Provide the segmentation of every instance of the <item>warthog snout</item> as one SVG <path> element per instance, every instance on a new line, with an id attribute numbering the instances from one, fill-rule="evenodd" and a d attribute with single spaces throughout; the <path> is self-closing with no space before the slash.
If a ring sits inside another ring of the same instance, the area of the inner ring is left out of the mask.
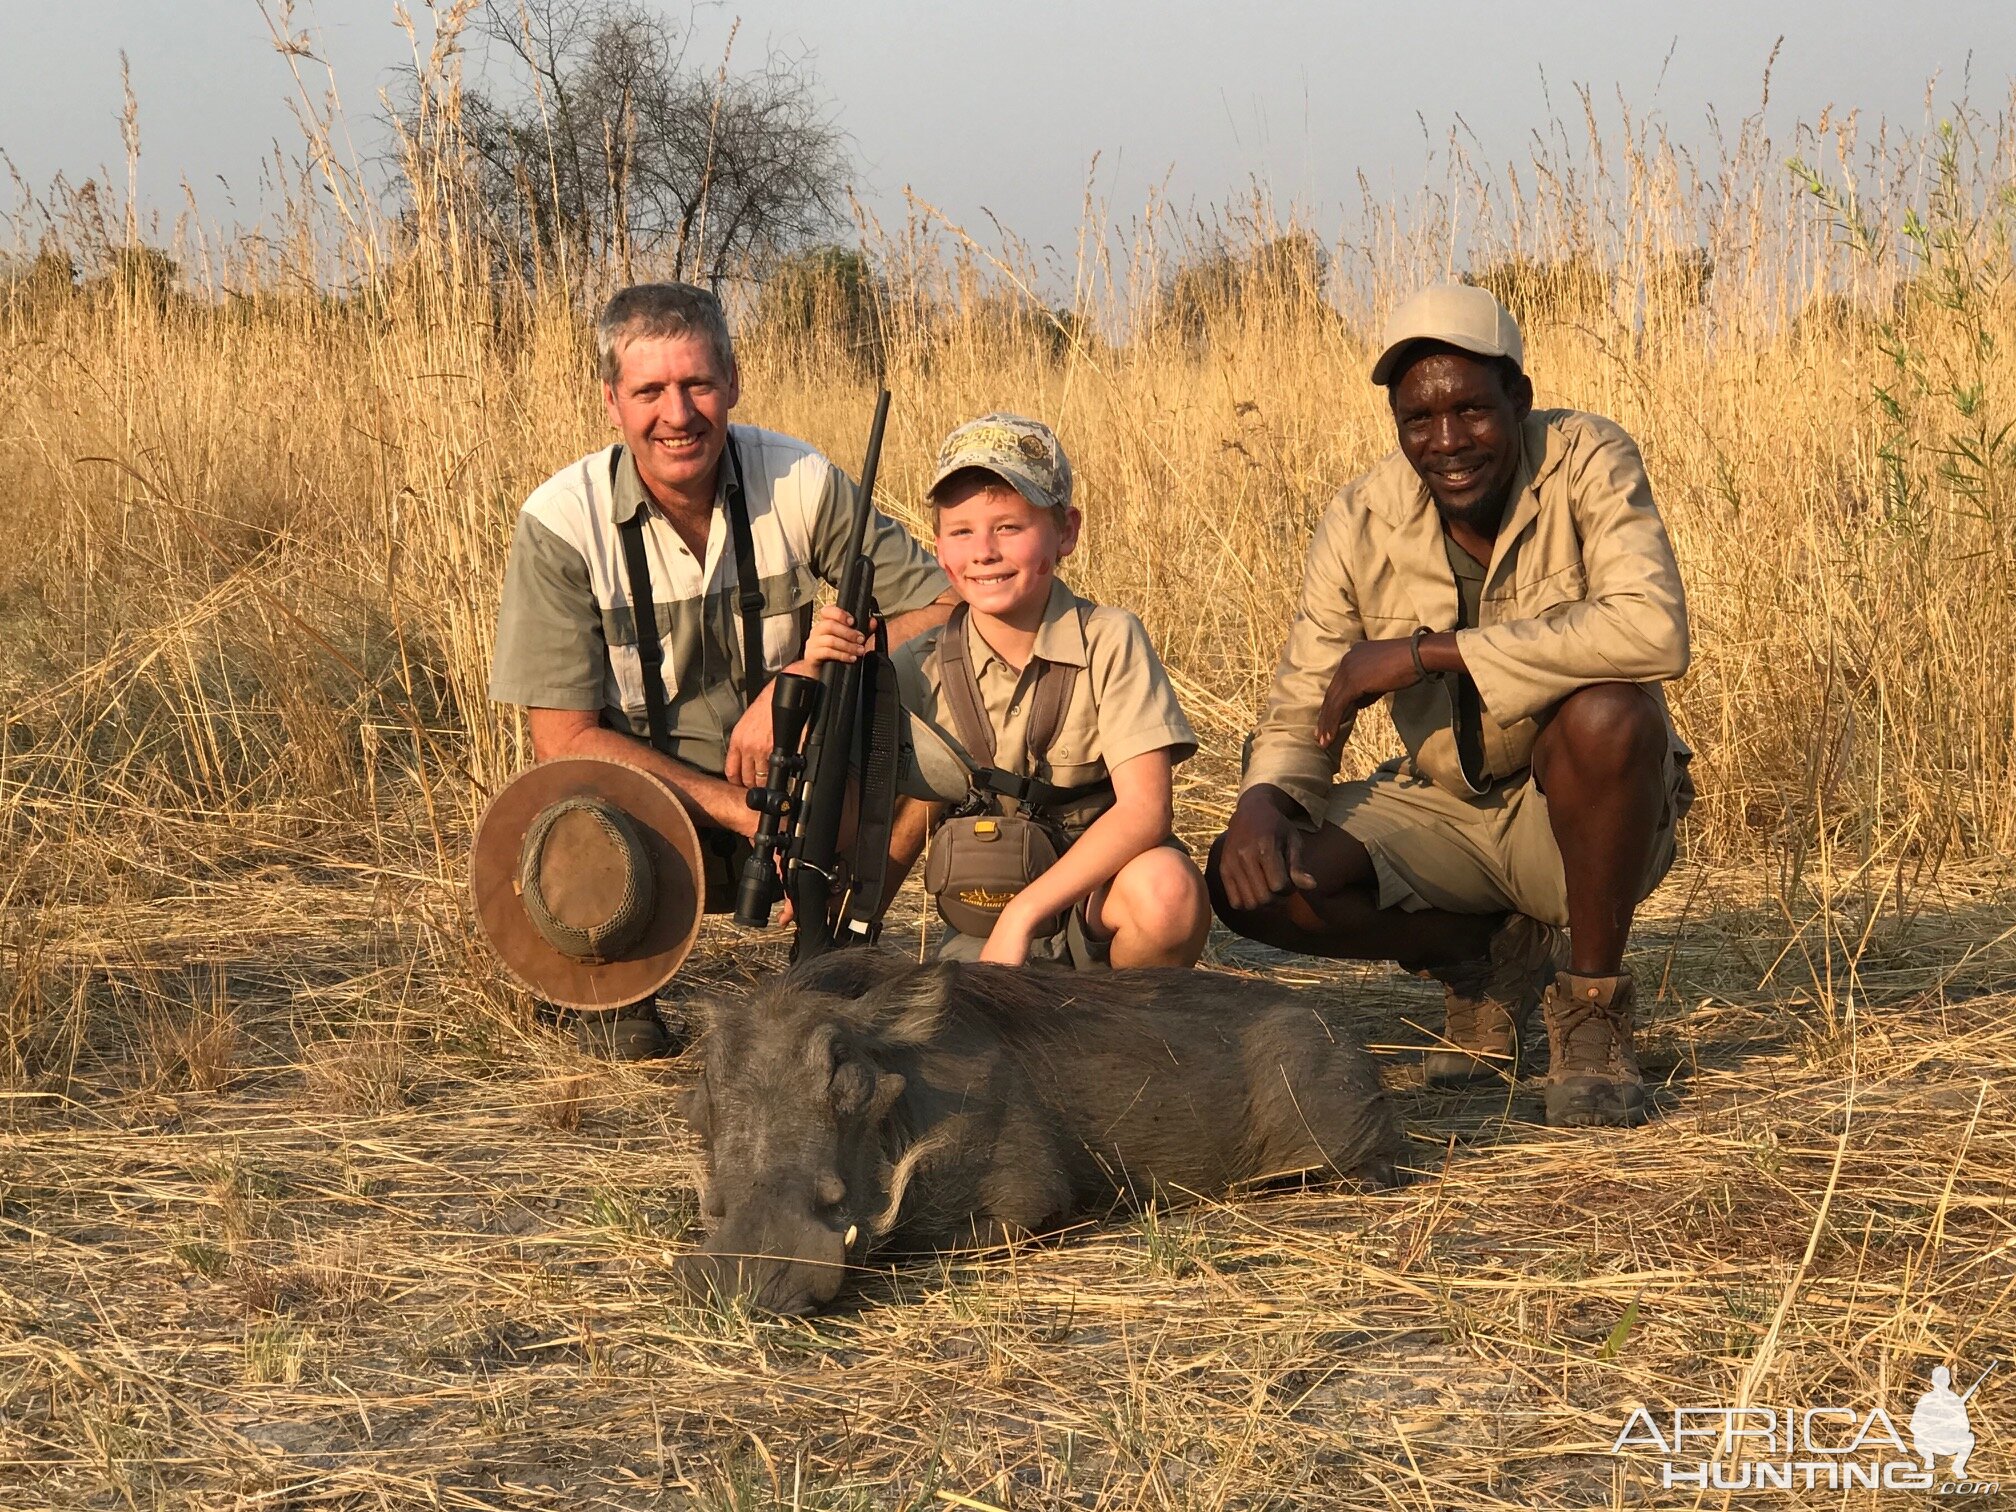
<path id="1" fill-rule="evenodd" d="M 833 1301 L 846 1279 L 849 1250 L 864 1238 L 868 1216 L 882 1207 L 877 1180 L 879 1126 L 904 1085 L 900 1076 L 875 1073 L 831 1027 L 809 1044 L 801 1033 L 711 1061 L 702 1083 L 683 1098 L 683 1109 L 709 1160 L 701 1205 L 712 1229 L 702 1249 L 679 1264 L 677 1275 L 692 1292 L 720 1299 L 737 1298 L 755 1309 L 784 1314 L 806 1314 Z"/>
<path id="2" fill-rule="evenodd" d="M 716 1301 L 739 1297 L 754 1309 L 786 1315 L 806 1315 L 831 1302 L 840 1290 L 847 1270 L 847 1235 L 812 1216 L 783 1217 L 776 1208 L 765 1209 L 760 1198 L 735 1215 L 747 1221 L 725 1221 L 700 1251 L 680 1257 L 674 1274 L 695 1297 Z"/>

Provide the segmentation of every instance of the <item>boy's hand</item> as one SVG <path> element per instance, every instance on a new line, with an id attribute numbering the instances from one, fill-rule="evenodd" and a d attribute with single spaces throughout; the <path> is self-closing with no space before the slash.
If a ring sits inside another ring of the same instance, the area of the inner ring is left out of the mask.
<path id="1" fill-rule="evenodd" d="M 1033 941 L 1033 931 L 1012 902 L 1000 915 L 983 948 L 980 958 L 981 962 L 1017 967 L 1026 964 Z"/>
<path id="2" fill-rule="evenodd" d="M 869 636 L 854 628 L 851 616 L 837 604 L 829 604 L 818 612 L 806 643 L 804 661 L 813 669 L 826 662 L 852 663 L 859 660 L 869 649 Z M 870 634 L 878 623 L 871 618 Z"/>

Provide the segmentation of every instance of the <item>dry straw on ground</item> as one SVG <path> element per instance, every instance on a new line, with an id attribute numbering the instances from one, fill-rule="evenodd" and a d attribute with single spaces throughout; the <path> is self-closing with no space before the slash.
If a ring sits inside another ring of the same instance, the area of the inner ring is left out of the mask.
<path id="1" fill-rule="evenodd" d="M 72 194 L 0 314 L 0 1323 L 0 1504 L 11 1506 L 1589 1507 L 1671 1500 L 1608 1446 L 1632 1404 L 1911 1404 L 1933 1364 L 2016 1357 L 2010 1181 L 2016 1046 L 2007 851 L 2016 839 L 2016 475 L 2009 232 L 2016 135 L 2007 116 L 1907 137 L 1829 121 L 1775 143 L 1749 123 L 1705 166 L 1641 130 L 1547 150 L 1501 180 L 1458 161 L 1443 195 L 1365 211 L 1335 247 L 1254 214 L 1209 229 L 1148 220 L 1130 242 L 1094 221 L 1061 318 L 1033 302 L 1026 258 L 984 251 L 931 216 L 867 239 L 878 281 L 745 301 L 746 414 L 855 460 L 878 362 L 897 400 L 884 470 L 890 507 L 910 512 L 935 439 L 956 418 L 1004 406 L 1056 422 L 1079 465 L 1090 524 L 1074 582 L 1145 617 L 1206 740 L 1180 791 L 1183 831 L 1204 840 L 1230 804 L 1238 746 L 1289 612 L 1305 537 L 1326 493 L 1388 446 L 1380 398 L 1363 380 L 1369 323 L 1398 290 L 1466 265 L 1520 310 L 1543 399 L 1608 412 L 1640 438 L 1689 578 L 1698 653 L 1674 703 L 1702 782 L 1687 858 L 1637 939 L 1660 1118 L 1638 1134 L 1556 1134 L 1535 1126 L 1536 1097 L 1432 1099 L 1414 1081 L 1429 990 L 1382 970 L 1324 968 L 1213 940 L 1220 965 L 1275 974 L 1353 1003 L 1391 1057 L 1423 1178 L 1392 1196 L 1281 1192 L 1094 1226 L 1062 1243 L 863 1276 L 859 1304 L 814 1322 L 768 1322 L 676 1301 L 665 1258 L 693 1238 L 692 1151 L 667 1095 L 692 1069 L 588 1066 L 499 981 L 463 910 L 459 864 L 474 812 L 527 751 L 483 692 L 492 611 L 514 505 L 534 482 L 602 440 L 581 313 L 599 286 L 576 267 L 508 292 L 475 276 L 446 87 L 409 142 L 406 216 L 378 227 L 332 155 L 285 238 L 180 249 L 184 280 L 140 252 L 102 192 Z M 1994 1377 L 1977 1400 L 1978 1471 L 2012 1480 L 2016 1400 Z M 679 992 L 732 984 L 782 959 L 714 929 Z"/>

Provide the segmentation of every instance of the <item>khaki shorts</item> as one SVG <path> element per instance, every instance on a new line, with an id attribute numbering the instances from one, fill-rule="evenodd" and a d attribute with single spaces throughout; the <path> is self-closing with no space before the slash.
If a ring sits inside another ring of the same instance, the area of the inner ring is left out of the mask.
<path id="1" fill-rule="evenodd" d="M 1078 970 L 1110 970 L 1110 938 L 1096 933 L 1086 920 L 1086 901 L 1081 901 L 1072 908 L 1063 927 L 1050 934 L 1032 940 L 1027 960 L 1064 963 Z M 978 961 L 985 944 L 984 938 L 969 936 L 948 927 L 943 928 L 933 951 L 934 960 Z M 1187 857 L 1191 854 L 1188 844 L 1172 834 L 1160 842 L 1161 846 L 1174 848 Z"/>
<path id="2" fill-rule="evenodd" d="M 1412 911 L 1433 908 L 1459 913 L 1517 912 L 1563 928 L 1569 923 L 1563 861 L 1551 829 L 1546 798 L 1527 771 L 1472 800 L 1457 796 L 1428 781 L 1381 768 L 1368 780 L 1342 783 L 1332 788 L 1323 818 L 1365 844 L 1377 874 L 1380 907 Z M 1665 878 L 1677 855 L 1677 824 L 1695 797 L 1683 754 L 1668 751 L 1665 802 L 1650 861 L 1633 902 L 1642 901 Z"/>
<path id="3" fill-rule="evenodd" d="M 1081 902 L 1073 907 L 1063 928 L 1032 940 L 1027 958 L 1031 962 L 1058 962 L 1079 970 L 1110 970 L 1109 940 L 1093 933 L 1085 919 L 1085 904 Z M 947 927 L 942 930 L 933 953 L 936 960 L 978 961 L 986 943 L 984 938 L 967 935 Z"/>

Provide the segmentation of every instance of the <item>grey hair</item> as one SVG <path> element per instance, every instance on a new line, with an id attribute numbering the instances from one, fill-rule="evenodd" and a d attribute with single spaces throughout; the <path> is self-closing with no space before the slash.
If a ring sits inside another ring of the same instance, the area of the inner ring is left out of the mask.
<path id="1" fill-rule="evenodd" d="M 595 328 L 598 370 L 602 381 L 613 386 L 620 375 L 621 350 L 634 340 L 698 334 L 708 341 L 725 377 L 733 372 L 734 360 L 730 333 L 722 303 L 712 292 L 687 283 L 669 282 L 632 285 L 617 292 L 602 309 Z"/>

